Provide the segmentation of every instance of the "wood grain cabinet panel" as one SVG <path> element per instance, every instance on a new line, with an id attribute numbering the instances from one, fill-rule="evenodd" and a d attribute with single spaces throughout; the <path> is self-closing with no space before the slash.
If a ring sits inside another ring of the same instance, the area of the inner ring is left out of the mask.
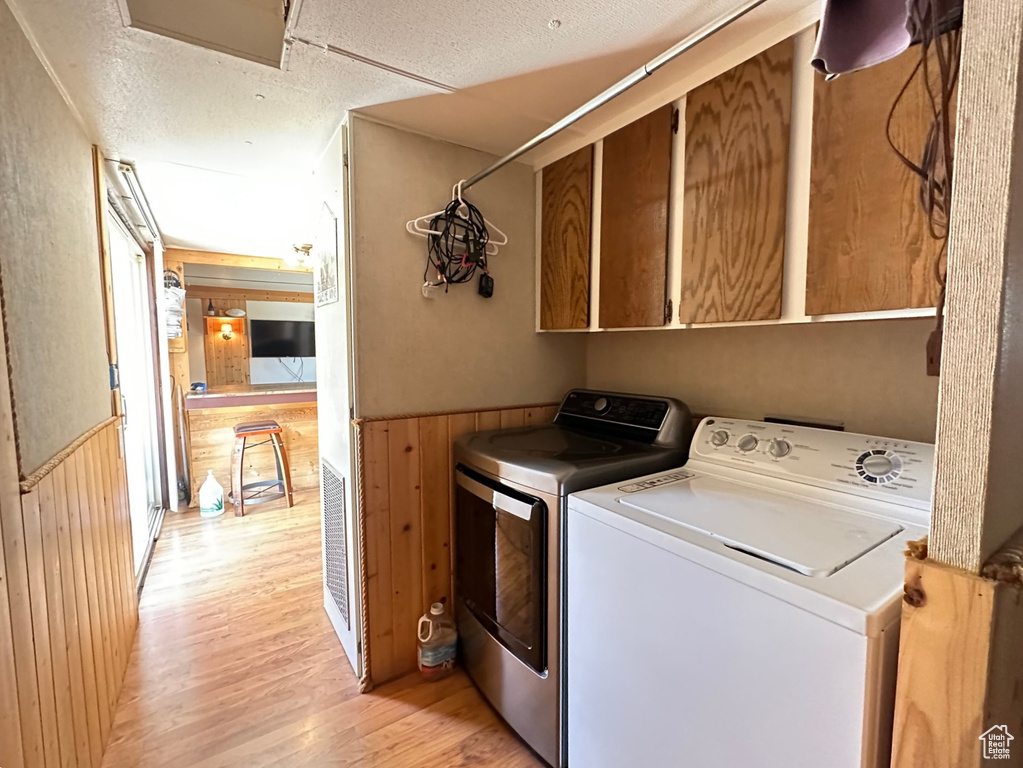
<path id="1" fill-rule="evenodd" d="M 893 102 L 919 58 L 919 48 L 914 48 L 889 62 L 827 82 L 820 75 L 815 79 L 806 311 L 812 315 L 873 311 L 935 306 L 938 290 L 933 270 L 941 246 L 928 235 L 926 219 L 917 201 L 919 182 L 897 159 L 886 138 L 886 123 Z M 930 122 L 930 106 L 919 78 L 907 93 L 893 120 L 893 138 L 902 151 L 912 158 L 919 157 Z"/>
<path id="2" fill-rule="evenodd" d="M 685 323 L 701 323 L 776 319 L 781 316 L 792 91 L 793 42 L 790 38 L 688 93 L 686 100 L 685 175 L 683 208 L 682 285 L 679 320 Z"/>
<path id="3" fill-rule="evenodd" d="M 669 217 L 673 106 L 667 105 L 606 137 L 603 144 L 602 188 L 601 195 L 599 319 L 601 328 L 627 328 L 663 326 L 665 319 L 668 229 Z"/>
<path id="4" fill-rule="evenodd" d="M 589 322 L 593 160 L 592 144 L 542 169 L 541 277 L 540 284 L 540 327 L 544 330 L 585 329 Z"/>

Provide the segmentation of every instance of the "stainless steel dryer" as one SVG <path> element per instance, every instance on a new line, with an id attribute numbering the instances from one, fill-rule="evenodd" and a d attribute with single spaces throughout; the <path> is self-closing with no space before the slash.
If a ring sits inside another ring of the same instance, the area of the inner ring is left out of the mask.
<path id="1" fill-rule="evenodd" d="M 467 434 L 456 442 L 456 612 L 464 667 L 479 689 L 508 724 L 550 765 L 561 768 L 566 762 L 564 641 L 565 572 L 564 549 L 568 494 L 680 466 L 686 461 L 693 428 L 690 411 L 682 401 L 665 398 L 574 389 L 565 397 L 553 424 Z"/>

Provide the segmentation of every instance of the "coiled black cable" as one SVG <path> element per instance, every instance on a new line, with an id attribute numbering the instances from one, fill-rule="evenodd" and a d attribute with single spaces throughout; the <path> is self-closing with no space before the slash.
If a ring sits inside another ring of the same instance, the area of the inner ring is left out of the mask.
<path id="1" fill-rule="evenodd" d="M 468 201 L 456 198 L 449 203 L 442 212 L 431 220 L 429 228 L 439 234 L 428 236 L 428 257 L 423 279 L 427 285 L 436 286 L 444 285 L 446 293 L 449 285 L 469 282 L 480 268 L 484 273 L 488 272 L 486 247 L 489 240 L 489 234 L 482 213 Z"/>

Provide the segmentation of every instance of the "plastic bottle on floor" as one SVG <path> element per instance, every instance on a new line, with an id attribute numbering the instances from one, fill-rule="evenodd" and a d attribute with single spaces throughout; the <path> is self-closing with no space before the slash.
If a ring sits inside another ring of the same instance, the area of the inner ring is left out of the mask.
<path id="1" fill-rule="evenodd" d="M 423 678 L 429 681 L 442 679 L 453 674 L 457 648 L 457 632 L 454 622 L 445 612 L 445 605 L 439 602 L 431 605 L 430 611 L 420 618 L 418 626 L 418 665 Z"/>
<path id="2" fill-rule="evenodd" d="M 200 515 L 203 517 L 215 517 L 223 514 L 224 510 L 224 495 L 222 486 L 214 478 L 212 470 L 209 470 L 207 478 L 199 489 L 199 497 Z"/>

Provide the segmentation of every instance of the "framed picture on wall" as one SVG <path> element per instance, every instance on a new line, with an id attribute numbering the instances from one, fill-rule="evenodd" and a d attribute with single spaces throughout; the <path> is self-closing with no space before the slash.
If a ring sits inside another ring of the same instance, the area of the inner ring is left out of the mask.
<path id="1" fill-rule="evenodd" d="M 314 251 L 316 306 L 322 306 L 338 301 L 338 242 L 337 221 L 335 216 L 328 205 L 324 204 L 319 221 Z"/>

